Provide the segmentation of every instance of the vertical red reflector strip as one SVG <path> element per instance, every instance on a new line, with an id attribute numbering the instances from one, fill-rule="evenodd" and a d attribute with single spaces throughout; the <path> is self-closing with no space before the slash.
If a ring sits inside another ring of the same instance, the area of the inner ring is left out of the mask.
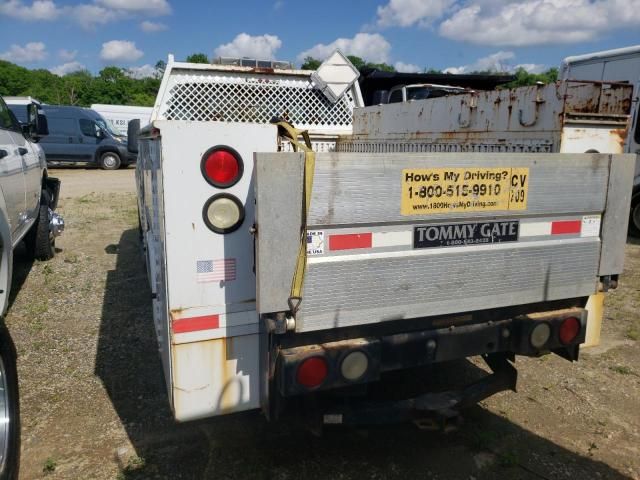
<path id="1" fill-rule="evenodd" d="M 573 234 L 580 233 L 582 224 L 581 220 L 573 220 L 571 221 L 556 221 L 552 222 L 551 235 L 568 234 Z"/>
<path id="2" fill-rule="evenodd" d="M 329 236 L 329 249 L 333 251 L 336 250 L 363 249 L 361 248 L 372 248 L 372 233 L 361 233 L 359 234 L 354 234 L 332 235 Z"/>
<path id="3" fill-rule="evenodd" d="M 205 315 L 207 316 L 192 317 L 179 319 L 172 322 L 172 328 L 174 333 L 185 333 L 189 332 L 213 329 L 219 328 L 219 315 Z"/>

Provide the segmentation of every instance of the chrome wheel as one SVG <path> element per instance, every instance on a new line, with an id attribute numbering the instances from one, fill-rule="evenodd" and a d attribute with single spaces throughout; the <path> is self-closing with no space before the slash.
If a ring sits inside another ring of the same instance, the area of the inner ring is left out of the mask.
<path id="1" fill-rule="evenodd" d="M 118 161 L 115 155 L 110 154 L 103 156 L 103 164 L 105 168 L 110 169 L 116 168 Z"/>
<path id="2" fill-rule="evenodd" d="M 0 356 L 0 475 L 5 471 L 7 464 L 8 450 L 10 442 L 10 412 L 9 410 L 10 396 L 4 363 Z"/>

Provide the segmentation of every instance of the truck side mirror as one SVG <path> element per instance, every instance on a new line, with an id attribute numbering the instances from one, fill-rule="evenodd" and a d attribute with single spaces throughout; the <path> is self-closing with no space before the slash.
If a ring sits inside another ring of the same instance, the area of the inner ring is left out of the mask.
<path id="1" fill-rule="evenodd" d="M 28 137 L 34 141 L 40 140 L 38 139 L 49 134 L 48 127 L 48 123 L 46 117 L 38 112 L 38 106 L 32 102 L 31 104 L 27 105 L 27 112 L 28 124 L 27 122 Z"/>

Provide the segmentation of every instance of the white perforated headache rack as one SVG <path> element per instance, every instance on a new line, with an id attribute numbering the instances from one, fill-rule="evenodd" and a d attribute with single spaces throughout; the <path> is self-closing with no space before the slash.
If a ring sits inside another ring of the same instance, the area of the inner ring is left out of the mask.
<path id="1" fill-rule="evenodd" d="M 275 117 L 287 120 L 299 128 L 307 129 L 312 133 L 330 134 L 351 133 L 352 117 L 354 108 L 363 105 L 359 89 L 354 85 L 335 103 L 331 103 L 313 84 L 310 79 L 311 71 L 215 64 L 196 64 L 175 62 L 170 55 L 154 109 L 152 120 L 207 121 L 251 123 L 270 123 Z"/>

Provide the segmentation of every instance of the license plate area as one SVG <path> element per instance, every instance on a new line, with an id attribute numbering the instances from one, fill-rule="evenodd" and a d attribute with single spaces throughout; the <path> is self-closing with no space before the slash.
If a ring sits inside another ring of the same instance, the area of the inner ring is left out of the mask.
<path id="1" fill-rule="evenodd" d="M 510 242 L 517 242 L 519 233 L 519 221 L 514 220 L 510 221 L 497 221 L 454 223 L 415 226 L 413 233 L 413 249 L 468 246 Z"/>

